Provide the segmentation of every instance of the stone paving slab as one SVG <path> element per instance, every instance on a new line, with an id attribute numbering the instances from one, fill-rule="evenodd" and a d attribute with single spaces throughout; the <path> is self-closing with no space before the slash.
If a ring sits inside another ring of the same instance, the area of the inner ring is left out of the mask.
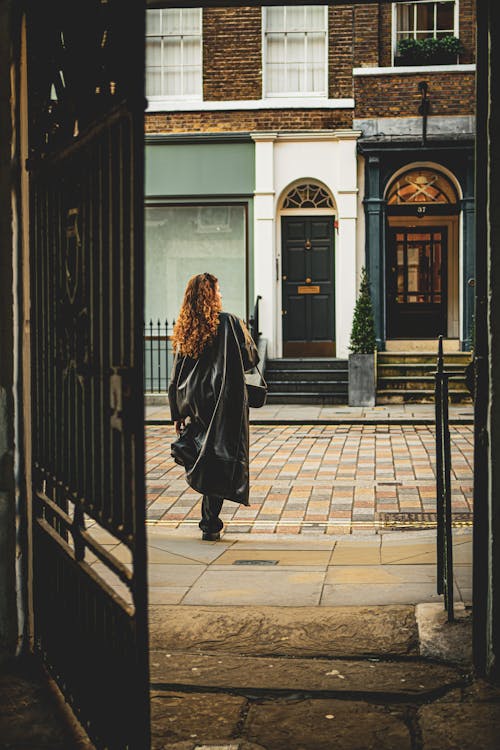
<path id="1" fill-rule="evenodd" d="M 336 425 L 252 425 L 250 449 L 250 508 L 226 501 L 221 514 L 226 533 L 326 536 L 348 535 L 354 532 L 371 533 L 384 530 L 395 514 L 427 514 L 435 512 L 435 439 L 432 425 L 398 425 L 342 424 Z M 168 529 L 197 530 L 201 513 L 201 496 L 186 485 L 183 468 L 174 463 L 170 456 L 170 444 L 174 438 L 173 426 L 156 426 L 146 427 L 147 507 L 148 526 L 162 526 Z M 473 426 L 457 425 L 452 428 L 452 508 L 454 513 L 472 514 L 473 458 Z M 407 520 L 409 529 L 419 522 Z M 423 527 L 429 522 L 421 515 Z"/>
<path id="2" fill-rule="evenodd" d="M 389 711 L 386 707 L 370 705 L 362 702 L 329 699 L 331 700 L 301 700 L 290 702 L 284 700 L 251 705 L 245 724 L 245 734 L 248 739 L 266 748 L 274 750 L 364 750 L 410 750 L 412 746 L 409 730 L 405 723 L 403 710 L 396 708 Z"/>
<path id="3" fill-rule="evenodd" d="M 258 409 L 250 409 L 250 423 L 295 422 L 299 423 L 328 421 L 357 422 L 378 421 L 397 422 L 422 420 L 433 422 L 435 418 L 434 404 L 404 404 L 380 405 L 372 407 L 351 407 L 347 405 L 277 405 L 267 404 L 263 407 Z M 147 424 L 157 423 L 170 422 L 170 411 L 166 399 L 164 405 L 146 405 L 145 414 Z M 449 409 L 450 420 L 473 421 L 473 404 L 450 404 Z"/>
<path id="4" fill-rule="evenodd" d="M 434 704 L 420 708 L 418 718 L 421 730 L 424 750 L 458 750 L 497 750 L 499 746 L 500 728 L 500 703 L 483 704 L 479 703 L 472 704 L 447 702 L 440 704 Z"/>
<path id="5" fill-rule="evenodd" d="M 211 654 L 176 651 L 167 656 L 164 651 L 152 651 L 150 655 L 150 671 L 152 684 L 157 688 L 161 684 L 170 685 L 182 689 L 190 685 L 202 690 L 206 687 L 244 691 L 252 694 L 256 691 L 278 691 L 291 693 L 296 692 L 299 686 L 302 693 L 321 692 L 355 695 L 367 698 L 379 693 L 382 682 L 386 698 L 410 698 L 418 696 L 422 699 L 465 683 L 463 675 L 458 668 L 439 664 L 430 664 L 419 661 L 400 661 L 396 662 L 311 659 L 293 659 L 229 655 L 223 653 Z"/>

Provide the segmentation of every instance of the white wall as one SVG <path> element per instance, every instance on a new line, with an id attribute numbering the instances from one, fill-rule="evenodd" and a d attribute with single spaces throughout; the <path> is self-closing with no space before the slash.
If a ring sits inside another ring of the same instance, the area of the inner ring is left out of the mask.
<path id="1" fill-rule="evenodd" d="M 359 194 L 356 142 L 360 132 L 345 130 L 341 131 L 298 133 L 255 133 L 256 184 L 254 206 L 255 256 L 254 271 L 255 294 L 262 294 L 261 331 L 269 342 L 269 357 L 280 357 L 282 352 L 281 313 L 281 245 L 279 212 L 284 195 L 295 181 L 309 181 L 322 183 L 332 195 L 336 206 L 335 213 L 339 224 L 335 239 L 335 277 L 336 345 L 338 357 L 347 357 L 352 317 L 356 296 L 359 258 L 365 255 L 358 250 L 360 235 L 357 227 Z M 306 210 L 302 213 L 313 213 Z"/>

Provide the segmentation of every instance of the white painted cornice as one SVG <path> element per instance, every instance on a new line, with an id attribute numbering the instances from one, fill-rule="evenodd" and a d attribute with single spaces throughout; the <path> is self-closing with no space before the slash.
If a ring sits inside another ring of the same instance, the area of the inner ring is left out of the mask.
<path id="1" fill-rule="evenodd" d="M 420 75 L 424 73 L 456 73 L 473 72 L 477 69 L 475 64 L 457 64 L 455 65 L 439 65 L 417 66 L 377 67 L 369 67 L 353 68 L 353 76 L 358 77 L 365 76 L 400 75 L 415 74 Z"/>
<path id="2" fill-rule="evenodd" d="M 250 100 L 225 100 L 217 101 L 158 99 L 149 97 L 146 113 L 162 112 L 199 111 L 225 111 L 291 109 L 353 109 L 355 105 L 353 98 L 338 98 L 334 99 L 324 98 L 281 98 Z"/>

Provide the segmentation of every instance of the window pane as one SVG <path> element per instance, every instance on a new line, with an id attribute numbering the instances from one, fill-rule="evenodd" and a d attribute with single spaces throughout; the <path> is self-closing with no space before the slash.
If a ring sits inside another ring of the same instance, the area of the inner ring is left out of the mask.
<path id="1" fill-rule="evenodd" d="M 310 90 L 316 93 L 326 93 L 325 71 L 323 65 L 319 66 L 313 66 L 312 71 L 312 84 L 307 86 L 308 90 Z"/>
<path id="2" fill-rule="evenodd" d="M 305 20 L 305 6 L 286 6 L 286 31 L 304 31 L 306 27 Z"/>
<path id="3" fill-rule="evenodd" d="M 397 16 L 397 32 L 406 32 L 405 36 L 408 36 L 407 32 L 412 31 L 414 26 L 413 19 L 413 14 L 414 4 L 398 4 L 396 8 Z"/>
<path id="4" fill-rule="evenodd" d="M 284 31 L 284 13 L 285 11 L 284 7 L 276 6 L 278 7 L 270 7 L 266 8 L 266 31 Z"/>
<path id="5" fill-rule="evenodd" d="M 437 5 L 437 30 L 443 30 L 454 31 L 454 2 L 439 2 Z"/>
<path id="6" fill-rule="evenodd" d="M 324 62 L 325 54 L 325 34 L 320 34 L 310 33 L 307 35 L 308 53 L 308 60 L 312 62 Z"/>
<path id="7" fill-rule="evenodd" d="M 305 62 L 305 35 L 300 34 L 287 35 L 287 63 L 292 63 Z"/>
<path id="8" fill-rule="evenodd" d="M 164 68 L 164 94 L 168 96 L 179 96 L 182 94 L 181 79 L 181 73 L 180 68 Z"/>
<path id="9" fill-rule="evenodd" d="M 196 8 L 189 9 L 184 9 L 182 12 L 182 34 L 197 34 L 201 33 L 201 14 L 200 9 Z"/>
<path id="10" fill-rule="evenodd" d="M 188 96 L 197 96 L 201 94 L 201 82 L 200 67 L 184 67 L 183 72 L 183 95 Z"/>
<path id="11" fill-rule="evenodd" d="M 269 63 L 284 63 L 285 38 L 282 36 L 272 35 L 267 38 L 267 59 Z"/>
<path id="12" fill-rule="evenodd" d="M 434 28 L 434 3 L 423 3 L 421 4 L 417 4 L 417 31 L 432 31 Z"/>
<path id="13" fill-rule="evenodd" d="M 310 31 L 326 31 L 326 26 L 325 19 L 326 15 L 324 6 L 311 6 L 306 8 L 306 19 L 305 30 Z"/>
<path id="14" fill-rule="evenodd" d="M 150 67 L 153 66 L 161 66 L 161 38 L 146 38 L 146 66 Z"/>
<path id="15" fill-rule="evenodd" d="M 219 278 L 224 310 L 234 313 L 240 317 L 245 317 L 246 311 L 245 256 L 246 252 L 245 235 L 245 215 L 243 206 L 183 206 L 179 207 L 147 207 L 145 211 L 146 229 L 146 320 L 168 319 L 169 325 L 178 315 L 186 284 L 190 277 L 198 273 L 211 272 Z"/>
<path id="16" fill-rule="evenodd" d="M 287 91 L 292 92 L 290 93 L 302 91 L 303 89 L 301 86 L 301 74 L 302 66 L 295 64 L 289 64 L 287 67 Z"/>
<path id="17" fill-rule="evenodd" d="M 286 91 L 285 72 L 285 65 L 280 65 L 270 64 L 267 68 L 267 94 L 278 94 Z"/>
<path id="18" fill-rule="evenodd" d="M 201 52 L 200 37 L 189 37 L 184 39 L 183 44 L 183 64 L 191 66 L 201 64 Z"/>
<path id="19" fill-rule="evenodd" d="M 169 9 L 163 11 L 163 34 L 179 34 L 181 31 L 181 11 L 178 9 Z"/>
<path id="20" fill-rule="evenodd" d="M 180 38 L 170 37 L 166 37 L 163 42 L 164 45 L 163 50 L 164 57 L 163 58 L 163 64 L 166 66 L 179 66 L 181 63 L 181 45 Z"/>
<path id="21" fill-rule="evenodd" d="M 161 10 L 148 10 L 146 13 L 146 34 L 159 35 L 161 32 Z"/>
<path id="22" fill-rule="evenodd" d="M 146 96 L 159 96 L 163 93 L 161 86 L 161 68 L 157 67 L 158 68 L 146 68 L 145 84 L 146 92 Z"/>

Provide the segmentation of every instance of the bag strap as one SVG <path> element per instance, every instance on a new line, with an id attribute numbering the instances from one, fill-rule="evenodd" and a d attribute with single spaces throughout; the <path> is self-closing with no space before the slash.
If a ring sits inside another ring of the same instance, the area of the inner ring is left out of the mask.
<path id="1" fill-rule="evenodd" d="M 266 389 L 268 388 L 267 383 L 257 363 L 255 366 L 263 382 Z"/>

